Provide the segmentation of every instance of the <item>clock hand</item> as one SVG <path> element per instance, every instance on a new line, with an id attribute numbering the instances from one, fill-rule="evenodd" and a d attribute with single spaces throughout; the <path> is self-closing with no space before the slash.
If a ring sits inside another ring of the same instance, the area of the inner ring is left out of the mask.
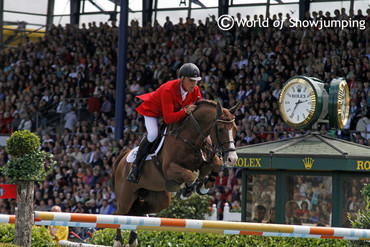
<path id="1" fill-rule="evenodd" d="M 295 104 L 295 106 L 292 112 L 292 114 L 293 114 L 295 110 L 300 103 L 302 103 L 300 100 L 300 98 Z"/>

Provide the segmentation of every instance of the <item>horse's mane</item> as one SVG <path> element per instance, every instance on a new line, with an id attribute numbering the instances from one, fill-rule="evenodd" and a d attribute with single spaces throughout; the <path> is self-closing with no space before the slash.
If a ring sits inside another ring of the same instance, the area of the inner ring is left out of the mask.
<path id="1" fill-rule="evenodd" d="M 211 100 L 205 100 L 207 99 L 199 101 L 198 102 L 198 106 L 201 107 L 203 105 L 207 105 L 214 106 L 214 108 L 217 104 L 216 102 Z"/>

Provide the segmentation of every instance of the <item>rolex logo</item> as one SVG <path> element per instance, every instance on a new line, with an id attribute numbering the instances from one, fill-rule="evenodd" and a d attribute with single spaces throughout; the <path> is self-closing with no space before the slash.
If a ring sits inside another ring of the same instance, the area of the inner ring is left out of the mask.
<path id="1" fill-rule="evenodd" d="M 302 89 L 302 87 L 303 86 L 299 85 L 297 87 L 297 92 L 300 93 Z"/>
<path id="2" fill-rule="evenodd" d="M 305 168 L 306 169 L 308 170 L 311 169 L 314 162 L 314 159 L 307 157 L 308 158 L 304 158 L 303 161 Z"/>

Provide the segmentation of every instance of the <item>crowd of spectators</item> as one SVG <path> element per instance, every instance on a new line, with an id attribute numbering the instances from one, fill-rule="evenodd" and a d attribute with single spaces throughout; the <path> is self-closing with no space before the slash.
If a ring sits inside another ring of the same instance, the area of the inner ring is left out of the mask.
<path id="1" fill-rule="evenodd" d="M 137 21 L 131 20 L 128 32 L 126 102 L 122 110 L 125 114 L 123 139 L 114 141 L 115 121 L 115 110 L 118 37 L 118 27 L 113 23 L 90 23 L 79 28 L 75 26 L 54 26 L 36 42 L 26 41 L 16 47 L 1 51 L 0 62 L 0 130 L 1 134 L 9 134 L 16 130 L 27 129 L 36 133 L 42 142 L 41 148 L 54 154 L 57 161 L 55 169 L 41 185 L 35 185 L 35 210 L 51 210 L 52 206 L 58 205 L 66 212 L 113 213 L 115 205 L 115 197 L 108 180 L 114 160 L 122 149 L 137 147 L 145 130 L 143 119 L 135 110 L 139 102 L 134 96 L 152 91 L 168 80 L 177 78 L 177 71 L 183 63 L 190 62 L 197 64 L 201 71 L 202 79 L 199 84 L 203 98 L 217 100 L 225 107 L 231 107 L 238 101 L 244 102 L 236 115 L 237 132 L 236 147 L 293 137 L 304 133 L 286 126 L 280 117 L 277 102 L 283 83 L 294 75 L 314 76 L 329 85 L 333 78 L 344 77 L 349 84 L 351 101 L 350 120 L 343 131 L 330 131 L 337 137 L 369 146 L 369 128 L 370 118 L 366 113 L 370 104 L 370 25 L 370 10 L 365 17 L 359 9 L 356 16 L 351 10 L 349 17 L 344 9 L 333 17 L 320 11 L 306 18 L 352 18 L 366 21 L 366 28 L 302 28 L 285 26 L 281 29 L 270 27 L 234 27 L 226 32 L 219 29 L 214 16 L 195 24 L 192 18 L 180 18 L 178 24 L 173 24 L 169 17 L 163 27 L 156 22 L 140 27 Z M 240 170 L 221 170 L 212 193 L 221 219 L 224 202 L 229 202 L 233 209 L 240 210 L 241 175 Z M 0 213 L 14 213 L 14 200 L 0 200 Z M 49 121 L 63 115 L 63 130 L 47 128 Z M 8 158 L 5 148 L 0 148 L 0 166 L 4 166 Z M 265 191 L 265 199 L 273 205 L 275 197 Z M 268 179 L 267 184 L 260 184 L 263 189 L 275 185 L 275 181 Z M 321 125 L 320 130 L 324 135 L 329 132 L 328 125 Z M 271 21 L 277 19 L 285 20 L 281 14 L 273 16 Z M 0 175 L 0 183 L 6 182 L 4 175 Z M 303 214 L 307 213 L 303 205 L 299 205 Z M 368 124 L 361 125 L 362 119 Z M 266 211 L 272 211 L 271 205 Z"/>

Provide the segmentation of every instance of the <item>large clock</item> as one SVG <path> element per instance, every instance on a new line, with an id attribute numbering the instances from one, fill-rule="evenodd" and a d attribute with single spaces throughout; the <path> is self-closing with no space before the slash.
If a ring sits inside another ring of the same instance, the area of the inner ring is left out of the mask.
<path id="1" fill-rule="evenodd" d="M 283 86 L 279 99 L 279 107 L 282 118 L 287 124 L 293 128 L 308 128 L 313 124 L 321 117 L 323 117 L 323 102 L 325 98 L 326 91 L 324 88 L 324 84 L 315 78 L 301 76 L 297 76 L 289 79 Z"/>
<path id="2" fill-rule="evenodd" d="M 332 80 L 330 84 L 329 99 L 329 119 L 330 127 L 336 129 L 343 129 L 346 124 L 348 120 L 349 114 L 349 88 L 347 83 L 344 78 L 337 78 Z"/>

